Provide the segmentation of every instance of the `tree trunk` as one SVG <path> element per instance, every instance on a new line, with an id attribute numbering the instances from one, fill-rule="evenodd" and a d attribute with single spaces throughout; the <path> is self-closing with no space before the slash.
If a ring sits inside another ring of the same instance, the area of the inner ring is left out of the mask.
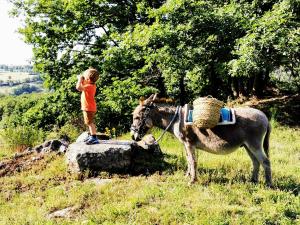
<path id="1" fill-rule="evenodd" d="M 238 78 L 234 77 L 232 77 L 231 80 L 231 88 L 232 96 L 235 98 L 237 98 L 239 94 L 239 87 Z"/>
<path id="2" fill-rule="evenodd" d="M 184 82 L 184 75 L 181 75 L 179 83 L 180 93 L 180 105 L 184 105 L 186 102 L 185 103 L 186 98 L 186 94 Z"/>
<path id="3" fill-rule="evenodd" d="M 210 93 L 212 96 L 216 96 L 217 97 L 219 93 L 218 92 L 220 84 L 219 83 L 216 76 L 215 69 L 213 64 L 212 63 L 209 67 L 210 73 L 209 77 L 210 83 Z"/>
<path id="4" fill-rule="evenodd" d="M 254 79 L 253 90 L 254 95 L 258 97 L 261 97 L 266 86 L 269 81 L 270 77 L 269 76 L 269 71 L 270 70 L 266 69 L 257 74 L 256 75 Z"/>

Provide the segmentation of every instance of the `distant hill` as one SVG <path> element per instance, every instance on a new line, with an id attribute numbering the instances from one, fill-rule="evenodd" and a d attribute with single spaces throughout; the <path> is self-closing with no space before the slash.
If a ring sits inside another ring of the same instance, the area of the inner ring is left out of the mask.
<path id="1" fill-rule="evenodd" d="M 29 73 L 31 75 L 37 75 L 39 74 L 33 71 L 33 66 L 31 65 L 12 65 L 0 64 L 0 73 L 7 72 L 18 72 Z"/>

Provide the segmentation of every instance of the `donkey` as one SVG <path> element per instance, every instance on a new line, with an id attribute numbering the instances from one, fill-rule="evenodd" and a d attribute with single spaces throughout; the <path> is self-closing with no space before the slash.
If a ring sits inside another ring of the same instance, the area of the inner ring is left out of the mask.
<path id="1" fill-rule="evenodd" d="M 212 153 L 221 155 L 228 154 L 243 146 L 252 160 L 253 166 L 251 181 L 257 184 L 259 176 L 259 168 L 261 164 L 264 169 L 266 184 L 272 188 L 271 167 L 269 157 L 269 138 L 271 130 L 270 124 L 264 113 L 256 109 L 248 107 L 235 108 L 236 116 L 236 123 L 232 125 L 220 126 L 216 126 L 210 129 L 200 129 L 194 126 L 185 126 L 183 122 L 184 113 L 182 108 L 160 103 L 154 94 L 147 99 L 143 101 L 136 107 L 133 113 L 133 122 L 131 126 L 131 131 L 132 139 L 138 141 L 154 126 L 167 130 L 175 135 L 185 147 L 186 154 L 188 165 L 186 176 L 190 176 L 190 184 L 197 181 L 197 162 L 195 152 L 196 148 Z"/>

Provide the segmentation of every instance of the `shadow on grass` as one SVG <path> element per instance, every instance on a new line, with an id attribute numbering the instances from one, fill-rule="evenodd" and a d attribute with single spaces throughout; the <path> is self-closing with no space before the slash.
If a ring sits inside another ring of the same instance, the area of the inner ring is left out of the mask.
<path id="1" fill-rule="evenodd" d="M 224 167 L 214 168 L 210 168 L 202 167 L 199 165 L 197 169 L 200 182 L 204 185 L 207 185 L 211 183 L 221 184 L 244 183 L 251 183 L 251 178 L 252 170 L 251 168 L 248 172 L 244 170 L 239 170 L 234 172 L 234 176 L 232 178 L 232 169 Z M 278 189 L 282 191 L 289 192 L 296 196 L 298 196 L 300 189 L 300 184 L 294 177 L 290 176 L 283 176 L 281 177 L 277 177 L 274 181 L 274 189 Z M 165 171 L 171 174 L 176 171 L 181 170 L 186 171 L 187 167 L 186 159 L 180 155 L 179 157 L 175 155 L 164 154 L 165 164 L 161 171 Z M 261 182 L 264 182 L 264 175 Z M 229 178 L 229 173 L 231 175 Z"/>
<path id="2" fill-rule="evenodd" d="M 281 191 L 290 192 L 296 196 L 300 195 L 299 194 L 300 188 L 300 184 L 294 177 L 290 176 L 281 176 L 283 177 L 278 177 L 274 183 L 274 188 L 281 190 Z"/>
<path id="3" fill-rule="evenodd" d="M 245 173 L 245 171 L 238 171 L 232 179 L 227 177 L 231 170 L 225 167 L 213 168 L 201 167 L 201 165 L 198 165 L 197 172 L 198 170 L 198 177 L 201 183 L 204 184 L 215 183 L 220 184 L 224 184 L 236 182 L 244 183 L 250 180 L 251 179 L 246 176 L 250 177 L 249 173 Z M 167 162 L 166 166 L 168 166 L 163 170 L 172 174 L 176 171 L 181 170 L 186 171 L 187 169 L 187 163 L 185 157 L 181 156 L 177 157 L 179 156 L 174 155 L 164 154 L 164 157 Z"/>
<path id="4" fill-rule="evenodd" d="M 180 156 L 172 154 L 149 154 L 135 154 L 133 161 L 135 161 L 131 165 L 127 170 L 123 170 L 109 171 L 104 175 L 110 177 L 113 175 L 118 175 L 125 178 L 129 176 L 147 176 L 151 175 L 155 173 L 163 174 L 172 174 L 177 171 L 183 171 L 185 172 L 187 168 L 187 164 L 185 156 L 182 155 Z M 209 185 L 213 183 L 216 184 L 227 185 L 225 184 L 251 183 L 251 177 L 252 169 L 249 169 L 249 171 L 242 169 L 237 170 L 230 167 L 221 166 L 217 168 L 209 168 L 198 165 L 197 169 L 198 173 L 199 183 L 202 185 Z M 299 193 L 299 189 L 300 185 L 294 177 L 290 176 L 284 176 L 275 179 L 274 182 L 274 188 L 283 191 L 292 193 L 297 197 Z M 99 176 L 99 169 L 98 172 L 89 171 L 89 177 L 94 176 Z M 260 184 L 264 184 L 264 175 L 259 183 Z"/>

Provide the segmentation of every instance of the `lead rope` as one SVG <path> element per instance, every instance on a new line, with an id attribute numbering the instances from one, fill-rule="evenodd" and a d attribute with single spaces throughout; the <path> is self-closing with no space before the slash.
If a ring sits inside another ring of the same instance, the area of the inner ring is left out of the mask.
<path id="1" fill-rule="evenodd" d="M 172 124 L 177 116 L 179 111 L 181 108 L 181 106 L 177 106 L 176 109 L 175 114 L 172 119 L 168 126 L 166 128 L 156 141 L 155 140 L 154 144 L 158 144 L 158 143 L 162 138 L 164 134 L 165 134 Z"/>

